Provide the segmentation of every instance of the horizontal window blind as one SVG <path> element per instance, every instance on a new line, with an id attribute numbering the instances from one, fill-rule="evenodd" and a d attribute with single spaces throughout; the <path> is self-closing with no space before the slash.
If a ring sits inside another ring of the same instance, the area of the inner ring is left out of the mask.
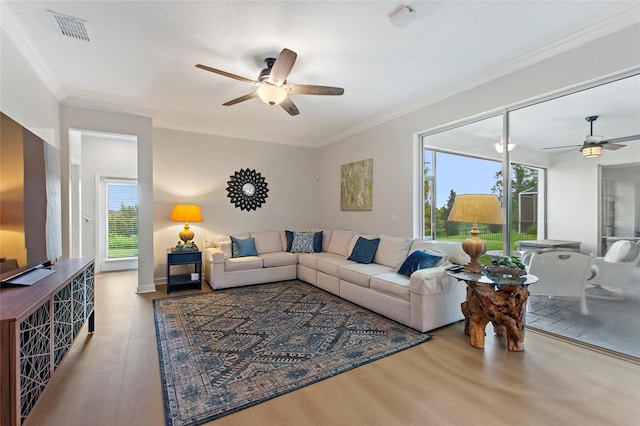
<path id="1" fill-rule="evenodd" d="M 109 182 L 106 184 L 107 206 L 107 241 L 108 245 L 107 256 L 108 259 L 115 259 L 137 257 L 138 253 L 138 189 L 137 182 L 130 183 L 114 182 Z"/>

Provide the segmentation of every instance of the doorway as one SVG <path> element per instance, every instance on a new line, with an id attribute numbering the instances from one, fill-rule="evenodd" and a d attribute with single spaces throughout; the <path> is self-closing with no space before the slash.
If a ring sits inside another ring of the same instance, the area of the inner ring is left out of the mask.
<path id="1" fill-rule="evenodd" d="M 72 187 L 70 193 L 72 211 L 70 216 L 71 222 L 71 252 L 81 257 L 96 258 L 96 272 L 137 269 L 138 265 L 138 250 L 131 247 L 132 237 L 127 244 L 128 254 L 135 255 L 113 259 L 109 259 L 108 240 L 109 208 L 104 187 L 104 182 L 134 183 L 136 187 L 135 196 L 136 200 L 130 200 L 125 203 L 125 211 L 134 208 L 137 216 L 138 141 L 136 136 L 75 129 L 69 131 L 71 167 L 79 177 L 71 181 Z M 134 244 L 138 244 L 136 236 Z"/>

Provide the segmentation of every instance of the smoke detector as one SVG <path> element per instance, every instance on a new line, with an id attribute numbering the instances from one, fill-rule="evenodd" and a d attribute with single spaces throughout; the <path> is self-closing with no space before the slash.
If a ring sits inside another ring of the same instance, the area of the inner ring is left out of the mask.
<path id="1" fill-rule="evenodd" d="M 87 21 L 77 18 L 59 13 L 49 10 L 47 10 L 53 18 L 57 27 L 60 31 L 62 35 L 79 40 L 90 41 L 86 25 L 85 25 Z"/>
<path id="2" fill-rule="evenodd" d="M 393 25 L 398 28 L 404 28 L 417 19 L 418 15 L 416 10 L 409 6 L 405 5 L 401 5 L 393 11 L 389 16 L 389 19 L 392 24 Z"/>

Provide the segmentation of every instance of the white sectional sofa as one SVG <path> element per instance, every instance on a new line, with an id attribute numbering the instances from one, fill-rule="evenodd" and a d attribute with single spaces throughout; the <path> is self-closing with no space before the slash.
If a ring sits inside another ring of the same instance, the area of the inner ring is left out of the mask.
<path id="1" fill-rule="evenodd" d="M 239 286 L 295 279 L 299 279 L 422 332 L 428 331 L 463 319 L 460 307 L 466 296 L 466 285 L 444 275 L 444 269 L 452 263 L 465 264 L 470 260 L 459 243 L 385 236 L 363 236 L 353 231 L 317 229 L 310 232 L 322 232 L 322 251 L 310 253 L 292 253 L 287 251 L 287 237 L 284 231 L 258 232 L 232 236 L 239 239 L 254 238 L 256 255 L 233 257 L 231 239 L 227 236 L 206 236 L 203 263 L 205 277 L 213 290 Z M 442 255 L 442 261 L 435 267 L 417 270 L 408 277 L 397 272 L 408 256 L 416 250 Z M 348 259 L 357 243 L 359 237 L 380 239 L 372 263 L 361 263 Z"/>

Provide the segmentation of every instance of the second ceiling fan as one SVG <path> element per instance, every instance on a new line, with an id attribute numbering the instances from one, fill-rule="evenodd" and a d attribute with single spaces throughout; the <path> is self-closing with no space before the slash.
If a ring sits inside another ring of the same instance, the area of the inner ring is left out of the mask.
<path id="1" fill-rule="evenodd" d="M 258 87 L 254 91 L 224 103 L 223 106 L 230 106 L 253 98 L 258 97 L 264 102 L 271 105 L 279 105 L 292 116 L 298 115 L 300 111 L 288 95 L 292 94 L 311 95 L 341 95 L 345 92 L 343 88 L 326 86 L 299 84 L 288 84 L 286 80 L 297 58 L 297 53 L 285 48 L 280 53 L 278 58 L 265 58 L 265 67 L 260 73 L 257 80 L 251 79 L 200 64 L 195 67 L 243 82 L 249 83 Z"/>
<path id="2" fill-rule="evenodd" d="M 583 154 L 583 158 L 594 158 L 600 156 L 602 149 L 615 150 L 625 147 L 626 146 L 619 143 L 636 140 L 640 140 L 640 135 L 632 135 L 615 138 L 605 139 L 601 136 L 595 135 L 593 133 L 593 123 L 600 117 L 596 115 L 586 117 L 585 120 L 590 123 L 590 134 L 586 136 L 585 140 L 582 145 L 555 146 L 543 149 L 558 149 L 574 147 L 580 147 L 580 150 Z"/>

